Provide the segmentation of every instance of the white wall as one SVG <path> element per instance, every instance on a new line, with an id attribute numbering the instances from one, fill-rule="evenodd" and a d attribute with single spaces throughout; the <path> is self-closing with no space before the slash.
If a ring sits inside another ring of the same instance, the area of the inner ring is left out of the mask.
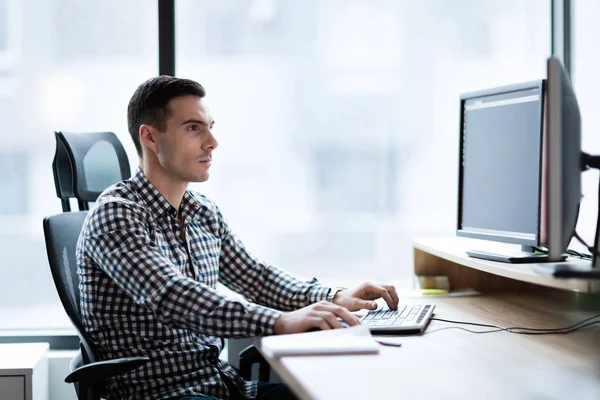
<path id="1" fill-rule="evenodd" d="M 50 351 L 48 356 L 49 360 L 49 400 L 77 400 L 77 398 L 73 384 L 67 384 L 64 380 L 66 376 L 70 373 L 69 363 L 76 353 L 76 351 Z"/>

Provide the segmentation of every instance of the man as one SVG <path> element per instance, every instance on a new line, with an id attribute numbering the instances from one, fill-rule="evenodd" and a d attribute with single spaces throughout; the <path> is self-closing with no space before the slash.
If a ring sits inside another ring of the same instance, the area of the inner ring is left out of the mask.
<path id="1" fill-rule="evenodd" d="M 348 311 L 376 308 L 375 299 L 383 297 L 391 309 L 397 307 L 398 297 L 393 286 L 366 283 L 354 289 L 338 291 L 317 284 L 300 281 L 279 269 L 261 262 L 250 255 L 240 240 L 234 236 L 216 205 L 204 196 L 187 190 L 189 182 L 205 182 L 208 178 L 213 152 L 218 144 L 213 134 L 214 121 L 206 104 L 204 87 L 193 81 L 160 75 L 140 85 L 130 100 L 128 108 L 128 126 L 139 156 L 139 168 L 131 179 L 116 184 L 104 191 L 87 217 L 77 247 L 77 259 L 80 279 L 82 318 L 86 330 L 96 346 L 101 359 L 147 355 L 151 360 L 142 367 L 110 381 L 108 387 L 110 398 L 145 399 L 206 398 L 257 398 L 262 399 L 292 397 L 285 386 L 244 381 L 228 363 L 219 360 L 223 337 L 245 337 L 303 332 L 313 328 L 324 329 L 341 328 L 341 320 L 352 326 L 360 321 Z M 245 296 L 248 302 L 227 297 L 216 290 L 217 281 Z"/>

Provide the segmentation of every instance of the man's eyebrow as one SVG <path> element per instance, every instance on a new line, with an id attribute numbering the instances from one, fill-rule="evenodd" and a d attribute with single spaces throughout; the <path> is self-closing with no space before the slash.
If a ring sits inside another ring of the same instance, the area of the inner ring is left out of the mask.
<path id="1" fill-rule="evenodd" d="M 189 119 L 184 121 L 179 125 L 184 125 L 192 123 L 208 126 L 208 124 L 204 121 L 196 119 Z M 215 124 L 215 121 L 211 121 L 213 122 L 209 125 L 211 126 Z"/>

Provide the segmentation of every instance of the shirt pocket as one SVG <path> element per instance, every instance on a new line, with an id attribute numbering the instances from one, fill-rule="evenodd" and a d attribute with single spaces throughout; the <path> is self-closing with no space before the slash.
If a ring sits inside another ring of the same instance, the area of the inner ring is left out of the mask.
<path id="1" fill-rule="evenodd" d="M 214 288 L 218 282 L 219 266 L 219 262 L 221 247 L 221 240 L 211 235 L 195 232 L 194 236 L 189 242 L 193 270 L 196 275 L 196 279 Z"/>

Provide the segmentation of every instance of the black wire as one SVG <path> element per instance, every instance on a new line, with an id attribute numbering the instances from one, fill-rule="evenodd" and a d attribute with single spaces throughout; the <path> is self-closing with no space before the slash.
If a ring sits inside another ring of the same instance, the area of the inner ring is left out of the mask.
<path id="1" fill-rule="evenodd" d="M 593 254 L 592 264 L 592 267 L 595 267 L 598 263 L 598 257 L 599 255 L 597 250 L 600 245 L 599 240 L 600 242 L 600 180 L 599 178 L 598 200 L 597 198 L 598 203 L 597 220 L 595 235 L 594 242 L 594 247 L 595 245 L 594 251 L 590 252 Z"/>
<path id="2" fill-rule="evenodd" d="M 583 325 L 573 329 L 569 331 L 545 332 L 519 332 L 511 331 L 506 328 L 502 328 L 494 329 L 483 331 L 476 331 L 461 327 L 453 326 L 449 327 L 445 327 L 432 330 L 430 329 L 426 331 L 423 335 L 433 333 L 439 331 L 451 329 L 458 329 L 477 334 L 494 333 L 502 331 L 506 331 L 510 333 L 518 334 L 533 335 L 563 334 L 568 334 L 585 328 L 593 325 L 600 324 L 600 321 L 595 321 Z"/>
<path id="3" fill-rule="evenodd" d="M 468 322 L 448 320 L 434 317 L 430 319 L 437 320 L 443 322 L 453 323 L 476 326 L 487 327 L 498 329 L 507 330 L 517 330 L 540 331 L 544 331 L 551 332 L 567 330 L 574 328 L 580 325 L 592 320 L 600 317 L 600 313 L 570 326 L 562 328 L 537 328 L 515 327 L 510 327 L 506 328 L 495 325 Z"/>
<path id="4" fill-rule="evenodd" d="M 577 327 L 577 326 L 585 323 L 592 320 L 600 317 L 600 313 L 570 326 L 563 328 L 533 328 L 511 327 L 506 329 L 510 329 L 527 330 L 534 331 L 558 331 L 570 329 Z"/>
<path id="5" fill-rule="evenodd" d="M 590 246 L 583 240 L 579 234 L 575 231 L 574 233 L 574 237 L 583 245 L 586 247 L 591 254 L 591 258 L 595 256 L 600 256 L 600 254 L 595 248 Z M 600 210 L 599 212 L 599 218 L 600 216 Z M 600 219 L 599 222 L 597 223 L 600 223 Z"/>
<path id="6" fill-rule="evenodd" d="M 591 248 L 581 236 L 575 230 L 574 235 L 574 236 L 584 247 L 585 245 L 586 249 L 591 249 Z"/>
<path id="7" fill-rule="evenodd" d="M 484 331 L 474 331 L 463 328 L 459 328 L 474 333 L 490 333 L 504 331 L 511 333 L 533 335 L 556 334 L 567 334 L 592 325 L 600 324 L 600 320 L 591 322 L 588 322 L 599 317 L 600 319 L 600 314 L 597 314 L 573 325 L 562 328 L 535 328 L 513 327 L 504 328 L 496 325 L 460 321 L 448 320 L 434 317 L 430 319 L 443 322 L 492 328 L 492 330 Z M 436 331 L 441 329 L 437 329 Z"/>
<path id="8" fill-rule="evenodd" d="M 591 254 L 592 264 L 592 268 L 596 265 L 598 260 L 597 260 L 600 256 L 600 252 L 598 251 L 600 236 L 600 181 L 599 179 L 598 196 L 598 205 L 597 220 L 595 234 L 594 243 L 594 247 L 589 246 L 578 233 L 574 230 L 574 236 L 580 243 L 586 247 Z M 594 156 L 593 159 L 598 159 L 598 157 Z M 598 168 L 595 164 L 593 168 Z M 587 168 L 591 165 L 586 164 Z M 592 157 L 588 155 L 588 158 Z"/>
<path id="9" fill-rule="evenodd" d="M 448 320 L 435 317 L 432 317 L 431 320 L 434 320 L 443 322 L 459 324 L 476 326 L 493 328 L 502 330 L 506 329 L 499 326 L 487 324 L 478 323 Z"/>
<path id="10" fill-rule="evenodd" d="M 600 320 L 596 321 L 590 322 L 589 323 L 582 325 L 572 329 L 560 331 L 559 330 L 555 331 L 538 332 L 526 331 L 519 332 L 510 330 L 508 332 L 517 334 L 532 335 L 537 335 L 560 334 L 567 334 L 575 332 L 587 327 L 598 324 L 600 324 Z"/>
<path id="11" fill-rule="evenodd" d="M 568 249 L 566 253 L 572 256 L 587 260 L 591 260 L 593 256 L 591 255 L 593 254 L 581 253 L 577 251 Z"/>
<path id="12" fill-rule="evenodd" d="M 453 329 L 458 329 L 466 331 L 472 333 L 481 334 L 486 333 L 490 333 L 499 332 L 503 330 L 501 329 L 496 329 L 484 331 L 476 331 L 461 327 L 453 326 L 449 326 L 451 327 L 446 327 L 435 329 L 433 330 L 429 329 L 422 335 L 430 334 L 439 331 Z"/>
<path id="13" fill-rule="evenodd" d="M 593 255 L 585 253 L 581 253 L 578 251 L 571 249 L 567 249 L 566 253 L 569 255 L 584 259 L 591 259 Z"/>

